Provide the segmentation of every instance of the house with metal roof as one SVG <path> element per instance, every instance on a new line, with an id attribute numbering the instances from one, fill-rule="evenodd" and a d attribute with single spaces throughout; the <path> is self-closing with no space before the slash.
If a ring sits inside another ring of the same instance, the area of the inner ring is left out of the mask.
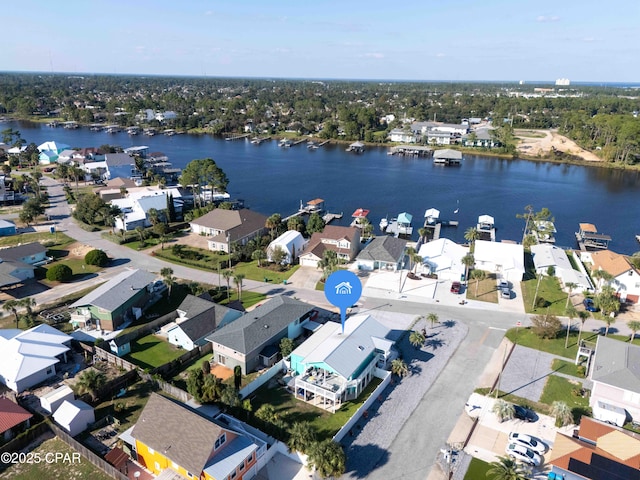
<path id="1" fill-rule="evenodd" d="M 286 255 L 281 264 L 292 264 L 304 250 L 307 243 L 306 241 L 300 232 L 294 230 L 290 230 L 285 232 L 270 243 L 267 248 L 267 259 L 272 262 L 272 254 L 276 248 L 280 248 Z"/>
<path id="2" fill-rule="evenodd" d="M 66 354 L 70 349 L 71 337 L 46 324 L 42 324 L 25 331 L 17 329 L 6 329 L 0 330 L 0 382 L 15 392 L 19 393 L 56 375 L 56 365 L 67 360 Z"/>
<path id="3" fill-rule="evenodd" d="M 257 236 L 265 234 L 267 230 L 265 225 L 267 217 L 261 214 L 248 209 L 234 210 L 221 209 L 217 208 L 206 214 L 190 222 L 190 226 L 193 233 L 209 237 L 208 242 L 209 250 L 229 252 L 230 243 L 237 243 L 243 246 L 249 241 Z"/>
<path id="4" fill-rule="evenodd" d="M 591 408 L 598 401 L 626 410 L 634 420 L 640 421 L 640 346 L 602 336 L 598 336 L 595 353 L 590 370 L 590 376 L 593 386 L 589 400 Z"/>
<path id="5" fill-rule="evenodd" d="M 235 430 L 219 421 L 215 421 L 205 417 L 186 406 L 156 393 L 152 393 L 137 422 L 130 432 L 130 439 L 138 461 L 155 475 L 159 475 L 166 470 L 173 471 L 183 478 L 190 479 L 219 480 L 228 479 L 241 480 L 254 477 L 257 472 L 256 462 L 266 451 L 266 443 L 253 436 Z"/>
<path id="6" fill-rule="evenodd" d="M 207 337 L 213 345 L 213 361 L 231 369 L 240 366 L 243 374 L 265 367 L 269 367 L 275 363 L 274 350 L 277 355 L 280 339 L 285 338 L 294 339 L 302 335 L 305 325 L 317 315 L 314 306 L 289 297 L 281 295 L 273 298 L 237 319 L 226 325 Z"/>
<path id="7" fill-rule="evenodd" d="M 509 242 L 497 242 L 482 240 L 476 240 L 474 250 L 475 268 L 495 273 L 501 278 L 511 282 L 520 282 L 525 272 L 524 259 L 524 250 L 523 245 Z"/>
<path id="8" fill-rule="evenodd" d="M 207 343 L 207 337 L 218 329 L 242 316 L 242 312 L 224 306 L 193 295 L 187 295 L 183 301 L 177 309 L 177 317 L 173 322 L 161 329 L 166 333 L 169 342 L 188 351 Z"/>
<path id="9" fill-rule="evenodd" d="M 72 436 L 76 436 L 86 430 L 89 425 L 95 422 L 95 415 L 93 407 L 86 403 L 80 400 L 64 400 L 60 406 L 53 414 L 54 421 L 64 430 Z"/>
<path id="10" fill-rule="evenodd" d="M 358 398 L 374 376 L 376 368 L 384 369 L 396 354 L 393 349 L 394 341 L 390 339 L 391 330 L 368 315 L 355 315 L 345 322 L 343 334 L 341 323 L 327 322 L 290 354 L 291 368 L 294 372 L 294 392 L 296 396 L 317 406 L 334 412 L 342 402 Z"/>
<path id="11" fill-rule="evenodd" d="M 141 316 L 143 307 L 147 303 L 151 296 L 150 286 L 157 276 L 142 269 L 127 269 L 78 300 L 69 307 L 76 310 L 71 316 L 70 322 L 76 327 L 87 328 L 95 328 L 108 331 L 115 331 L 128 320 L 132 320 Z"/>
<path id="12" fill-rule="evenodd" d="M 469 251 L 469 247 L 465 247 L 445 238 L 438 239 L 421 245 L 418 254 L 422 259 L 422 263 L 421 267 L 424 272 L 437 275 L 439 280 L 461 281 L 464 277 L 466 269 L 461 260 Z"/>
<path id="13" fill-rule="evenodd" d="M 580 291 L 593 291 L 593 285 L 589 277 L 581 271 L 574 269 L 568 257 L 566 251 L 553 245 L 541 243 L 530 247 L 536 272 L 545 275 L 548 273 L 550 267 L 553 267 L 554 275 L 561 280 L 562 284 L 572 283 L 576 285 L 573 290 Z"/>
<path id="14" fill-rule="evenodd" d="M 30 427 L 30 420 L 33 416 L 32 414 L 16 403 L 5 397 L 0 397 L 0 437 L 5 441 L 9 440 L 26 429 Z"/>
<path id="15" fill-rule="evenodd" d="M 370 241 L 362 251 L 356 256 L 356 264 L 359 270 L 369 270 L 384 269 L 396 271 L 401 265 L 404 257 L 407 240 L 389 236 L 377 237 Z"/>
<path id="16" fill-rule="evenodd" d="M 65 144 L 60 143 L 53 141 L 47 141 L 38 146 L 39 153 L 39 164 L 50 164 L 56 162 L 60 153 L 65 150 L 70 148 L 70 146 Z"/>

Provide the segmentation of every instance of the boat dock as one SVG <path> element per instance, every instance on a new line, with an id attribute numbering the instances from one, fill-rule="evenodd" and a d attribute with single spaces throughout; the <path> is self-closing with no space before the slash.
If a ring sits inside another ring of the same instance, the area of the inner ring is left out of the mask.
<path id="1" fill-rule="evenodd" d="M 226 142 L 227 141 L 237 140 L 247 138 L 251 135 L 248 133 L 244 134 L 238 135 L 232 135 L 225 138 Z"/>
<path id="2" fill-rule="evenodd" d="M 425 157 L 433 155 L 433 149 L 429 147 L 424 146 L 412 145 L 400 145 L 389 148 L 388 155 L 408 156 L 412 156 Z"/>
<path id="3" fill-rule="evenodd" d="M 579 223 L 579 231 L 575 233 L 577 243 L 581 251 L 607 249 L 609 242 L 613 239 L 608 235 L 598 233 L 595 225 L 588 223 Z"/>
<path id="4" fill-rule="evenodd" d="M 282 221 L 286 223 L 290 219 L 294 217 L 308 215 L 316 213 L 322 216 L 323 221 L 327 224 L 337 219 L 341 219 L 343 217 L 343 213 L 336 213 L 326 212 L 324 209 L 324 200 L 320 198 L 316 198 L 307 202 L 305 206 L 301 200 L 298 211 L 282 219 Z"/>
<path id="5" fill-rule="evenodd" d="M 389 221 L 388 225 L 385 230 L 385 233 L 394 235 L 395 237 L 406 236 L 411 236 L 413 232 L 413 228 L 411 224 L 412 220 L 412 215 L 406 212 L 402 212 L 404 213 L 399 214 L 397 218 L 394 218 Z"/>
<path id="6" fill-rule="evenodd" d="M 327 213 L 322 216 L 322 217 L 325 224 L 328 224 L 334 220 L 340 219 L 343 217 L 343 213 Z"/>
<path id="7" fill-rule="evenodd" d="M 493 217 L 489 215 L 480 215 L 478 218 L 478 222 L 476 228 L 479 235 L 479 239 L 484 240 L 488 240 L 494 242 L 496 241 L 496 236 L 495 221 Z"/>
<path id="8" fill-rule="evenodd" d="M 271 139 L 270 135 L 266 137 L 261 137 L 263 138 L 253 137 L 255 138 L 251 139 L 251 143 L 255 145 L 260 145 L 261 143 Z"/>
<path id="9" fill-rule="evenodd" d="M 436 150 L 433 154 L 434 160 L 434 164 L 449 166 L 452 165 L 460 165 L 462 161 L 462 153 L 456 150 L 450 149 L 444 149 L 440 150 Z"/>

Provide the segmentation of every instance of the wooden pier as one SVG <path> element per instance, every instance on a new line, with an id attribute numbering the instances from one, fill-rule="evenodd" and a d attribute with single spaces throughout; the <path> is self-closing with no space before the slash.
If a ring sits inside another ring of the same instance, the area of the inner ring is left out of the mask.
<path id="1" fill-rule="evenodd" d="M 325 224 L 328 224 L 334 220 L 343 218 L 343 213 L 327 213 L 322 216 L 322 217 Z"/>
<path id="2" fill-rule="evenodd" d="M 255 145 L 260 145 L 261 143 L 271 139 L 271 136 L 267 136 L 267 137 L 258 138 L 258 137 L 251 139 L 251 143 Z"/>
<path id="3" fill-rule="evenodd" d="M 429 147 L 424 146 L 412 145 L 400 145 L 389 148 L 388 155 L 408 156 L 412 156 L 425 157 L 433 155 L 433 149 Z"/>
<path id="4" fill-rule="evenodd" d="M 251 135 L 249 133 L 245 133 L 247 134 L 229 136 L 224 139 L 227 141 L 237 140 L 247 138 Z"/>

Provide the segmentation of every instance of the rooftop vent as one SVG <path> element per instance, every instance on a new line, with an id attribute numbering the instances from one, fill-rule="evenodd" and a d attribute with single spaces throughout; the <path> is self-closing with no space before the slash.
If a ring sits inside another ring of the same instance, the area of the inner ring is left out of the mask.
<path id="1" fill-rule="evenodd" d="M 364 351 L 365 349 L 365 347 L 361 345 L 360 345 L 357 347 L 359 351 Z"/>

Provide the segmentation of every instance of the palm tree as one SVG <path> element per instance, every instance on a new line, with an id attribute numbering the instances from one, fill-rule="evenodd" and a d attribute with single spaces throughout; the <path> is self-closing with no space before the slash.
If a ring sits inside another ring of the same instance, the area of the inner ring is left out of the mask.
<path id="1" fill-rule="evenodd" d="M 555 417 L 556 421 L 556 426 L 563 427 L 572 423 L 573 421 L 573 415 L 569 406 L 565 402 L 559 401 L 553 401 L 551 408 L 551 415 Z"/>
<path id="2" fill-rule="evenodd" d="M 613 278 L 613 276 L 609 273 L 601 269 L 597 269 L 597 270 L 591 272 L 591 274 L 592 278 L 600 280 L 598 282 L 598 291 L 601 291 L 605 283 L 610 282 Z"/>
<path id="3" fill-rule="evenodd" d="M 36 300 L 30 297 L 26 297 L 18 302 L 18 305 L 24 307 L 26 310 L 27 316 L 32 319 L 33 313 L 33 309 L 32 309 L 36 304 Z"/>
<path id="4" fill-rule="evenodd" d="M 260 248 L 258 248 L 252 252 L 251 256 L 252 260 L 253 260 L 257 261 L 258 265 L 258 267 L 261 267 L 261 261 L 265 259 L 266 257 L 266 253 Z"/>
<path id="5" fill-rule="evenodd" d="M 238 299 L 241 303 L 242 286 L 242 282 L 245 277 L 245 274 L 240 273 L 236 273 L 238 274 L 233 275 L 233 280 L 238 292 Z"/>
<path id="6" fill-rule="evenodd" d="M 311 445 L 308 456 L 308 466 L 316 469 L 322 478 L 333 477 L 338 477 L 344 474 L 346 467 L 346 457 L 343 449 L 340 444 L 329 439 L 320 442 L 316 442 Z"/>
<path id="7" fill-rule="evenodd" d="M 572 282 L 567 282 L 566 281 L 565 286 L 568 289 L 568 293 L 565 306 L 565 309 L 567 309 L 569 302 L 573 289 L 577 288 L 578 286 L 576 283 Z"/>
<path id="8" fill-rule="evenodd" d="M 146 236 L 146 233 L 143 227 L 142 226 L 139 226 L 135 227 L 135 231 L 138 233 L 140 240 L 141 245 L 144 241 Z"/>
<path id="9" fill-rule="evenodd" d="M 265 223 L 265 227 L 270 230 L 271 241 L 275 238 L 275 233 L 282 222 L 282 218 L 280 214 L 275 213 L 268 217 Z"/>
<path id="10" fill-rule="evenodd" d="M 565 311 L 566 315 L 569 319 L 567 323 L 567 329 L 565 343 L 565 349 L 568 348 L 568 342 L 570 329 L 572 321 L 578 314 L 577 309 L 572 305 L 568 306 L 567 306 Z"/>
<path id="11" fill-rule="evenodd" d="M 427 237 L 428 231 L 428 229 L 424 227 L 422 227 L 418 229 L 418 234 L 419 232 L 420 239 L 424 241 Z"/>
<path id="12" fill-rule="evenodd" d="M 106 382 L 106 378 L 105 374 L 93 369 L 89 369 L 79 376 L 78 380 L 75 385 L 77 394 L 82 395 L 86 393 L 90 394 L 92 401 L 96 401 L 96 394 L 100 387 L 102 387 Z"/>
<path id="13" fill-rule="evenodd" d="M 316 433 L 310 422 L 294 422 L 289 431 L 290 436 L 287 444 L 289 452 L 293 452 L 298 451 L 304 453 L 308 452 L 310 448 L 316 441 Z"/>
<path id="14" fill-rule="evenodd" d="M 464 235 L 464 239 L 468 241 L 470 245 L 470 251 L 473 252 L 475 241 L 480 238 L 480 233 L 477 229 L 476 227 L 470 227 L 465 231 Z"/>
<path id="15" fill-rule="evenodd" d="M 486 475 L 488 477 L 492 480 L 527 480 L 526 471 L 522 466 L 513 459 L 505 456 L 498 457 L 498 461 L 490 463 Z"/>
<path id="16" fill-rule="evenodd" d="M 435 324 L 439 322 L 439 318 L 437 314 L 433 313 L 429 313 L 425 319 L 431 323 L 431 328 L 433 328 Z"/>
<path id="17" fill-rule="evenodd" d="M 421 256 L 416 253 L 414 253 L 411 257 L 411 259 L 414 264 L 414 274 L 417 269 L 418 264 L 420 264 L 421 263 L 423 259 L 422 256 Z"/>
<path id="18" fill-rule="evenodd" d="M 408 256 L 409 260 L 409 269 L 411 272 L 412 268 L 414 255 L 417 253 L 415 248 L 413 247 L 407 247 L 405 251 L 406 256 Z"/>
<path id="19" fill-rule="evenodd" d="M 147 213 L 147 217 L 148 217 L 150 223 L 154 226 L 159 223 L 160 219 L 160 214 L 158 210 L 154 208 L 150 208 Z"/>
<path id="20" fill-rule="evenodd" d="M 630 330 L 631 330 L 630 341 L 632 343 L 635 336 L 638 331 L 640 331 L 640 321 L 632 320 L 628 322 L 627 321 L 627 325 Z"/>
<path id="21" fill-rule="evenodd" d="M 396 375 L 399 377 L 403 377 L 407 375 L 408 373 L 408 367 L 404 361 L 400 358 L 395 358 L 391 363 L 391 370 L 392 374 Z"/>
<path id="22" fill-rule="evenodd" d="M 475 296 L 477 299 L 478 293 L 478 291 L 479 281 L 484 280 L 486 277 L 486 273 L 484 270 L 474 269 L 471 272 L 471 278 L 475 280 Z"/>
<path id="23" fill-rule="evenodd" d="M 10 311 L 15 317 L 16 324 L 16 328 L 18 328 L 19 320 L 18 312 L 17 311 L 18 307 L 20 307 L 20 301 L 16 300 L 9 300 L 4 303 L 2 309 L 8 312 Z"/>
<path id="24" fill-rule="evenodd" d="M 579 310 L 581 311 L 578 311 L 578 317 L 581 322 L 579 333 L 578 341 L 577 343 L 579 347 L 580 345 L 581 340 L 581 336 L 583 329 L 584 325 L 586 321 L 589 317 L 590 316 L 588 312 L 583 310 Z"/>
<path id="25" fill-rule="evenodd" d="M 172 289 L 176 282 L 176 278 L 172 276 L 174 272 L 173 272 L 172 268 L 168 267 L 165 267 L 161 269 L 160 274 L 163 278 L 164 283 L 167 285 L 168 291 L 168 297 L 171 297 L 171 293 Z"/>
<path id="26" fill-rule="evenodd" d="M 417 348 L 420 348 L 424 343 L 426 339 L 424 335 L 420 332 L 416 331 L 412 331 L 409 336 L 409 341 L 411 345 Z"/>
<path id="27" fill-rule="evenodd" d="M 462 257 L 461 262 L 465 267 L 465 281 L 467 280 L 469 268 L 473 266 L 475 263 L 475 259 L 473 255 L 474 254 L 468 253 L 466 255 Z"/>
<path id="28" fill-rule="evenodd" d="M 227 298 L 229 302 L 230 300 L 230 281 L 233 276 L 233 271 L 229 269 L 225 269 L 222 273 L 222 275 L 226 281 L 227 285 Z"/>
<path id="29" fill-rule="evenodd" d="M 515 412 L 513 404 L 501 399 L 496 400 L 492 409 L 492 412 L 496 414 L 500 422 L 511 419 L 515 416 Z"/>

